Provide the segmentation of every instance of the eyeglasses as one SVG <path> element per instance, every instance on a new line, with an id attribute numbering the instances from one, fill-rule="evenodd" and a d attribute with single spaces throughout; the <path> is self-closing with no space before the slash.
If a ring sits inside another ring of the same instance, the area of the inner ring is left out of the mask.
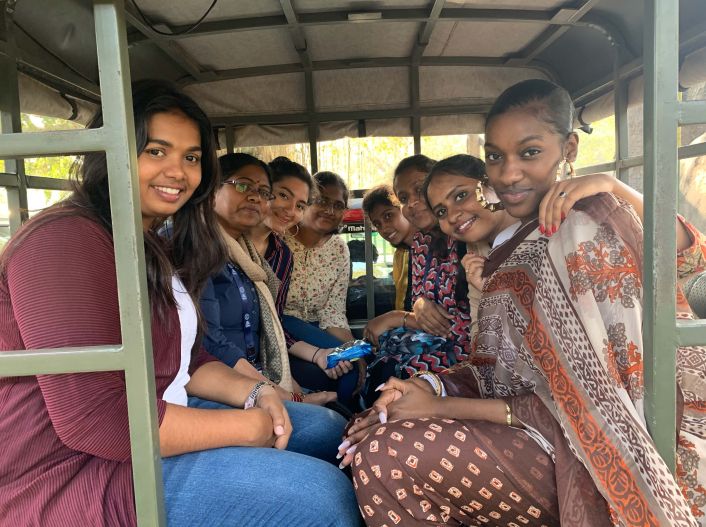
<path id="1" fill-rule="evenodd" d="M 232 185 L 236 192 L 243 194 L 253 195 L 257 195 L 265 201 L 270 201 L 274 199 L 274 196 L 269 188 L 265 187 L 257 187 L 251 183 L 234 180 L 227 180 L 222 183 L 224 184 Z"/>
<path id="2" fill-rule="evenodd" d="M 313 204 L 321 208 L 328 210 L 332 209 L 336 212 L 343 212 L 347 208 L 345 203 L 341 201 L 333 201 L 325 197 L 321 197 L 313 201 Z"/>

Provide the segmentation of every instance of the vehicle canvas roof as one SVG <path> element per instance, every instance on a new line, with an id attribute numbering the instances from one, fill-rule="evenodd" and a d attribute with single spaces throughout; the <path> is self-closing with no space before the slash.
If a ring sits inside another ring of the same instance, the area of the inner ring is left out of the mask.
<path id="1" fill-rule="evenodd" d="M 501 90 L 522 79 L 541 77 L 552 79 L 568 89 L 582 110 L 581 119 L 587 123 L 613 112 L 611 85 L 617 60 L 622 76 L 631 82 L 630 103 L 641 102 L 642 0 L 499 0 L 495 1 L 421 0 L 218 0 L 201 24 L 188 31 L 205 13 L 212 1 L 166 2 L 159 0 L 126 0 L 125 5 L 132 79 L 159 77 L 175 81 L 199 101 L 218 127 L 233 126 L 236 144 L 245 146 L 307 142 L 311 122 L 317 122 L 319 140 L 366 135 L 410 136 L 416 123 L 422 135 L 482 132 L 484 113 Z M 26 0 L 16 3 L 13 21 L 22 77 L 20 86 L 23 111 L 86 121 L 100 97 L 91 0 Z M 706 80 L 706 15 L 702 0 L 680 0 L 681 78 L 683 88 Z M 0 42 L 0 53 L 9 49 L 7 42 Z"/>

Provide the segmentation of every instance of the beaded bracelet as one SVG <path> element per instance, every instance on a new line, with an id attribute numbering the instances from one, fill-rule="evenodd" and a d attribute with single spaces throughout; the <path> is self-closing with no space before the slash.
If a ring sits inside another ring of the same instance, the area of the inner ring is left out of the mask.
<path id="1" fill-rule="evenodd" d="M 304 394 L 301 392 L 291 392 L 291 399 L 293 402 L 297 402 L 299 403 L 303 402 L 304 398 Z"/>
<path id="2" fill-rule="evenodd" d="M 244 409 L 248 409 L 253 407 L 256 405 L 258 397 L 264 385 L 265 386 L 272 386 L 272 384 L 265 381 L 258 381 L 255 385 L 246 399 L 244 405 Z"/>

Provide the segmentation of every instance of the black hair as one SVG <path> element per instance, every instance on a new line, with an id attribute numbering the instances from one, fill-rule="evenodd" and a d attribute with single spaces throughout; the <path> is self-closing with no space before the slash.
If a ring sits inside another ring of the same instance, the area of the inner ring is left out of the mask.
<path id="1" fill-rule="evenodd" d="M 271 187 L 272 181 L 272 175 L 268 165 L 253 155 L 245 153 L 230 153 L 221 156 L 218 158 L 221 176 L 220 182 L 221 184 L 230 178 L 234 174 L 243 168 L 249 166 L 255 166 L 262 169 L 266 174 L 268 182 Z"/>
<path id="2" fill-rule="evenodd" d="M 219 183 L 215 139 L 209 119 L 195 101 L 168 82 L 159 80 L 143 80 L 132 84 L 132 96 L 137 152 L 139 156 L 147 145 L 150 120 L 154 115 L 162 113 L 180 113 L 193 121 L 199 128 L 201 144 L 201 181 L 191 197 L 172 217 L 168 236 L 160 236 L 158 232 L 168 218 L 160 218 L 144 232 L 147 280 L 150 299 L 161 314 L 164 307 L 176 305 L 172 289 L 172 276 L 175 272 L 181 279 L 190 295 L 198 306 L 198 297 L 209 276 L 216 273 L 226 262 L 226 251 L 218 231 L 213 206 L 215 191 Z M 100 223 L 112 236 L 112 225 L 106 156 L 104 152 L 93 152 L 85 155 L 73 168 L 72 177 L 73 192 L 69 197 L 42 212 L 26 224 L 7 248 L 14 248 L 33 230 L 57 217 L 82 215 Z M 102 114 L 100 109 L 87 127 L 95 129 L 103 126 Z M 7 262 L 8 250 L 2 259 Z"/>
<path id="3" fill-rule="evenodd" d="M 269 164 L 272 177 L 272 183 L 277 182 L 289 177 L 293 177 L 298 179 L 306 184 L 309 190 L 309 201 L 310 203 L 317 191 L 317 186 L 309 171 L 302 165 L 291 160 L 284 156 L 279 156 L 272 160 Z"/>
<path id="4" fill-rule="evenodd" d="M 444 174 L 451 174 L 465 177 L 481 181 L 483 184 L 487 184 L 487 180 L 485 164 L 482 160 L 473 156 L 465 154 L 458 154 L 437 162 L 425 178 L 422 188 L 422 192 L 429 207 L 431 210 L 432 206 L 428 197 L 428 190 L 433 179 L 438 176 Z"/>
<path id="5" fill-rule="evenodd" d="M 346 204 L 348 203 L 349 192 L 346 183 L 340 175 L 330 171 L 320 171 L 313 176 L 319 191 L 321 191 L 325 188 L 331 186 L 336 186 L 342 190 L 343 195 L 343 199 Z"/>
<path id="6" fill-rule="evenodd" d="M 423 154 L 417 154 L 403 159 L 400 162 L 395 169 L 393 179 L 393 186 L 394 186 L 399 175 L 411 169 L 425 173 L 429 173 L 436 162 L 436 161 Z"/>
<path id="7" fill-rule="evenodd" d="M 400 204 L 390 185 L 379 185 L 367 191 L 363 199 L 362 206 L 364 213 L 369 216 L 377 205 L 400 208 Z"/>
<path id="8" fill-rule="evenodd" d="M 496 99 L 487 115 L 485 123 L 486 128 L 492 119 L 513 109 L 531 107 L 536 107 L 537 117 L 550 124 L 556 133 L 565 139 L 573 130 L 573 125 L 576 112 L 574 105 L 568 92 L 563 88 L 552 82 L 541 79 L 530 79 L 515 84 L 508 88 Z"/>

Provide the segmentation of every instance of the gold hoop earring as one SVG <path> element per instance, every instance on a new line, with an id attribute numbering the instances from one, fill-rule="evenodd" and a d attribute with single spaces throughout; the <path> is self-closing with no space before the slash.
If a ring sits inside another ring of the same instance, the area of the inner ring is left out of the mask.
<path id="1" fill-rule="evenodd" d="M 566 161 L 567 164 L 568 162 L 569 170 L 569 174 L 568 172 L 569 178 L 573 178 L 575 175 L 575 170 L 572 162 L 570 161 Z"/>
<path id="2" fill-rule="evenodd" d="M 296 237 L 298 235 L 300 228 L 298 223 L 293 227 L 296 227 L 296 231 L 291 235 Z"/>
<path id="3" fill-rule="evenodd" d="M 502 202 L 490 203 L 487 201 L 483 193 L 483 181 L 479 180 L 475 190 L 476 200 L 483 208 L 493 212 L 504 209 L 504 206 Z"/>

